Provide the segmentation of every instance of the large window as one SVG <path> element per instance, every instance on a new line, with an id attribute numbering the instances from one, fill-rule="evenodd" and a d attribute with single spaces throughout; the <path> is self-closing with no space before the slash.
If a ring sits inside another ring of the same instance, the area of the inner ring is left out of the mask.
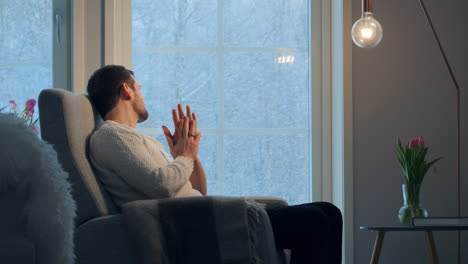
<path id="1" fill-rule="evenodd" d="M 162 125 L 172 126 L 170 110 L 178 103 L 189 104 L 198 115 L 200 131 L 204 132 L 200 148 L 200 157 L 207 173 L 209 194 L 238 195 L 272 195 L 285 198 L 291 205 L 310 201 L 312 196 L 311 155 L 311 100 L 309 40 L 310 9 L 308 0 L 142 0 L 132 0 L 132 25 L 133 69 L 141 85 L 151 119 L 139 125 L 140 130 L 165 143 L 161 130 Z"/>
<path id="2" fill-rule="evenodd" d="M 0 108 L 8 104 L 8 100 L 15 100 L 18 105 L 18 111 L 22 111 L 25 103 L 27 99 L 32 98 L 37 99 L 39 94 L 42 89 L 52 87 L 53 78 L 52 73 L 53 50 L 52 37 L 52 0 L 38 0 L 8 1 L 0 0 L 0 107 Z"/>

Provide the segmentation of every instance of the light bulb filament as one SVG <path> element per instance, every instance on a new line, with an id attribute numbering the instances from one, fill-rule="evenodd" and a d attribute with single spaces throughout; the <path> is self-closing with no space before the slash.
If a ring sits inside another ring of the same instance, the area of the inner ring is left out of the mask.
<path id="1" fill-rule="evenodd" d="M 369 28 L 365 28 L 361 30 L 361 33 L 362 37 L 367 39 L 372 38 L 372 37 L 374 33 L 372 29 Z"/>

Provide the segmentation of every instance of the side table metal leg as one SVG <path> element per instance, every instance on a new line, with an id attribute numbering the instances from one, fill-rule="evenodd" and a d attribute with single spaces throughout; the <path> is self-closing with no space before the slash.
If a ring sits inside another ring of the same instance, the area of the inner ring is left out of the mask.
<path id="1" fill-rule="evenodd" d="M 425 231 L 426 237 L 428 241 L 429 249 L 433 264 L 439 264 L 438 256 L 437 253 L 434 240 L 432 231 Z"/>
<path id="2" fill-rule="evenodd" d="M 385 232 L 381 231 L 380 230 L 377 234 L 376 238 L 372 255 L 371 260 L 371 264 L 377 264 L 379 259 L 383 242 L 385 234 Z"/>

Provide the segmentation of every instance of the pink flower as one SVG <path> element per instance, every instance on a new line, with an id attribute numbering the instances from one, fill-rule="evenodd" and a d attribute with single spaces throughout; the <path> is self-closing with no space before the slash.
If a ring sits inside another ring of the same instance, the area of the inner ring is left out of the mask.
<path id="1" fill-rule="evenodd" d="M 418 139 L 418 147 L 423 147 L 424 145 L 424 140 L 423 136 L 420 136 Z"/>
<path id="2" fill-rule="evenodd" d="M 32 117 L 34 113 L 34 108 L 29 108 L 25 110 L 24 114 L 29 117 Z"/>
<path id="3" fill-rule="evenodd" d="M 419 143 L 419 138 L 415 138 L 417 139 L 410 139 L 409 143 L 410 147 L 410 149 L 414 149 L 418 147 Z"/>
<path id="4" fill-rule="evenodd" d="M 26 108 L 28 109 L 32 109 L 34 108 L 36 104 L 36 100 L 34 99 L 31 99 L 27 100 L 26 104 Z"/>
<path id="5" fill-rule="evenodd" d="M 40 127 L 38 126 L 34 126 L 33 129 L 35 133 L 35 134 L 39 134 L 40 130 Z"/>
<path id="6" fill-rule="evenodd" d="M 16 110 L 17 106 L 14 100 L 9 100 L 9 106 L 10 106 L 12 110 Z"/>

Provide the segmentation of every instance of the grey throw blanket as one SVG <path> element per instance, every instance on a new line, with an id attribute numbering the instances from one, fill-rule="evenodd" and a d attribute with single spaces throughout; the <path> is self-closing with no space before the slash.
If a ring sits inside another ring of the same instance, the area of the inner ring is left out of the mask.
<path id="1" fill-rule="evenodd" d="M 132 242 L 140 257 L 140 263 L 147 264 L 179 264 L 202 263 L 206 264 L 235 263 L 260 263 L 255 247 L 256 237 L 253 229 L 258 225 L 258 210 L 262 210 L 261 205 L 243 198 L 215 196 L 206 196 L 204 197 L 192 197 L 137 201 L 125 204 L 122 209 Z"/>

